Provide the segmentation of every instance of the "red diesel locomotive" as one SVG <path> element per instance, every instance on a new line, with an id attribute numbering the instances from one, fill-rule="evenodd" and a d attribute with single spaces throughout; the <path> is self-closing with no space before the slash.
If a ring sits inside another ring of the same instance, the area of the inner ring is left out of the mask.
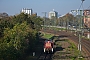
<path id="1" fill-rule="evenodd" d="M 54 44 L 53 44 L 52 40 L 46 40 L 44 43 L 44 52 L 52 52 L 53 54 L 53 48 Z"/>

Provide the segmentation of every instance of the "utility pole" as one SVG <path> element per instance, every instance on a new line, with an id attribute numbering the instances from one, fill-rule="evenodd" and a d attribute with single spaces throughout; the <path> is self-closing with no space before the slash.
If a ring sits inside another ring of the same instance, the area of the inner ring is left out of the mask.
<path id="1" fill-rule="evenodd" d="M 85 1 L 85 0 L 81 0 L 83 4 L 83 1 Z"/>
<path id="2" fill-rule="evenodd" d="M 79 22 L 79 43 L 78 43 L 78 50 L 79 50 L 79 59 L 81 55 L 81 50 L 83 50 L 81 49 L 82 48 L 82 45 L 81 44 L 82 29 L 81 28 L 83 27 L 82 14 L 83 13 L 83 10 L 78 10 L 78 9 L 77 10 L 71 10 L 71 12 L 76 12 L 76 15 L 78 15 L 78 12 L 80 14 L 80 22 Z M 77 27 L 76 27 L 77 28 Z M 77 30 L 77 29 L 76 30 Z"/>
<path id="3" fill-rule="evenodd" d="M 82 49 L 81 40 L 82 29 L 81 28 L 83 27 L 82 16 L 83 10 L 79 10 L 80 12 L 81 17 L 80 18 L 79 31 L 80 29 L 79 36 L 79 42 L 78 46 L 79 54 L 79 58 L 83 58 L 81 56 L 81 51 L 82 51 L 81 47 Z M 86 1 L 84 0 L 80 0 L 82 1 L 82 5 L 83 5 L 83 1 Z M 81 24 L 81 25 L 80 26 L 80 24 Z"/>
<path id="4" fill-rule="evenodd" d="M 78 42 L 79 58 L 81 56 L 81 48 L 82 48 L 82 45 L 81 44 L 82 29 L 81 28 L 83 27 L 82 14 L 83 13 L 83 10 L 78 10 L 78 9 L 77 10 L 71 10 L 71 12 L 76 12 L 76 15 L 80 15 L 80 21 L 79 21 L 79 34 L 78 35 L 79 35 L 79 43 Z M 77 27 L 76 28 L 77 28 Z M 77 30 L 77 29 L 76 30 Z"/>
<path id="5" fill-rule="evenodd" d="M 44 32 L 45 31 L 45 27 L 46 15 L 47 12 L 42 12 L 44 15 L 43 27 Z"/>

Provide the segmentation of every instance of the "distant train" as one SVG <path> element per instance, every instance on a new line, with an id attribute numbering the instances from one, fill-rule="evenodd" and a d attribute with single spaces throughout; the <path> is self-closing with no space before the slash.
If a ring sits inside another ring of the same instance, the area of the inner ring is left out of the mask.
<path id="1" fill-rule="evenodd" d="M 44 52 L 49 52 L 47 53 L 52 52 L 52 54 L 54 50 L 53 46 L 54 48 L 54 44 L 52 40 L 45 40 L 44 45 Z"/>

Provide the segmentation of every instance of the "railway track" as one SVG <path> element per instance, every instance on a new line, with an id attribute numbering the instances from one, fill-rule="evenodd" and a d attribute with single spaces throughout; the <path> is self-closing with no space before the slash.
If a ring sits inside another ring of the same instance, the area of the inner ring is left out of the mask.
<path id="1" fill-rule="evenodd" d="M 86 53 L 87 53 L 87 57 L 86 55 L 87 59 L 90 59 L 90 42 L 86 40 L 82 40 L 82 44 L 84 48 Z"/>
<path id="2" fill-rule="evenodd" d="M 78 42 L 79 37 L 78 36 L 74 36 L 74 34 L 70 32 L 60 31 L 56 32 L 52 30 L 47 30 L 46 32 L 50 33 L 61 36 L 65 36 L 75 43 L 77 46 Z M 87 40 L 83 38 L 82 37 L 81 42 L 83 51 L 86 53 L 87 60 L 89 60 L 90 58 L 90 40 Z"/>
<path id="3" fill-rule="evenodd" d="M 52 58 L 51 59 L 52 55 L 53 54 L 47 53 L 41 53 L 41 55 L 36 59 L 39 60 L 51 60 Z"/>
<path id="4" fill-rule="evenodd" d="M 90 40 L 84 39 L 86 38 L 81 38 L 81 40 L 82 50 L 87 54 L 85 56 L 87 59 L 88 60 L 90 59 Z M 73 40 L 77 45 L 79 42 L 79 37 L 72 35 L 73 36 L 69 36 L 70 40 Z"/>
<path id="5" fill-rule="evenodd" d="M 43 48 L 40 54 L 35 60 L 51 60 L 53 53 L 49 53 L 51 52 L 47 53 L 49 52 L 44 53 Z M 43 44 L 46 39 L 47 38 L 40 38 L 40 42 L 42 43 L 43 46 Z"/>

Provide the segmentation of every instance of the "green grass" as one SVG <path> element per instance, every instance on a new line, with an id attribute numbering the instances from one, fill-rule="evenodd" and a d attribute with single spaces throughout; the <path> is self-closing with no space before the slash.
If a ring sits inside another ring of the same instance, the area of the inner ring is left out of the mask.
<path id="1" fill-rule="evenodd" d="M 50 34 L 46 33 L 43 35 L 44 38 L 49 39 L 54 36 L 54 34 Z"/>
<path id="2" fill-rule="evenodd" d="M 72 55 L 71 58 L 72 60 L 76 60 L 76 58 L 74 58 L 77 57 L 79 52 L 77 49 L 76 45 L 72 42 L 71 43 L 68 39 L 68 41 L 70 44 L 71 45 L 67 48 L 71 49 L 71 51 L 75 51 L 71 53 L 75 53 L 74 54 L 75 57 L 73 57 Z M 78 60 L 84 60 L 84 58 L 78 58 Z M 81 54 L 81 56 L 82 56 L 82 55 Z"/>
<path id="3" fill-rule="evenodd" d="M 66 52 L 71 54 L 73 56 L 68 57 L 72 60 L 78 60 L 76 59 L 80 60 L 84 60 L 84 58 L 78 58 L 79 51 L 78 50 L 75 44 L 67 39 L 64 40 L 64 41 L 69 43 L 71 45 L 67 47 L 69 48 L 66 48 Z M 61 44 L 61 41 L 57 41 L 59 42 L 56 42 L 57 46 L 61 46 L 60 42 Z M 81 56 L 82 56 L 82 55 L 81 54 Z"/>

